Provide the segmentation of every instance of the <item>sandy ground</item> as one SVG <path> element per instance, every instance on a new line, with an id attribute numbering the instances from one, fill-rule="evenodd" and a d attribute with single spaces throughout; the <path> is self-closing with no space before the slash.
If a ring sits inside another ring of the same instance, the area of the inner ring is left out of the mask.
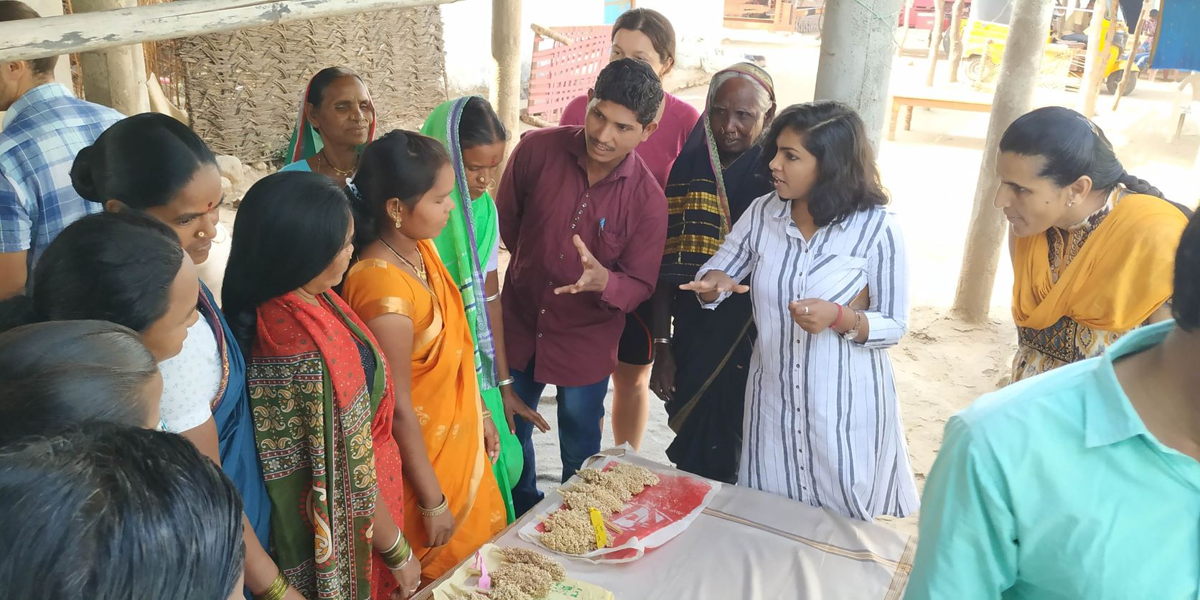
<path id="1" fill-rule="evenodd" d="M 1007 375 L 1016 337 L 1008 312 L 1012 277 L 1006 253 L 1002 253 L 992 300 L 991 321 L 980 325 L 965 324 L 946 315 L 956 286 L 988 122 L 988 114 L 917 109 L 910 132 L 898 131 L 897 141 L 882 141 L 879 154 L 880 171 L 906 235 L 913 307 L 909 334 L 890 354 L 894 366 L 908 446 L 918 484 L 922 485 L 935 457 L 946 419 L 981 395 L 995 389 Z M 1175 84 L 1142 80 L 1133 96 L 1123 100 L 1119 113 L 1112 113 L 1110 96 L 1101 96 L 1097 121 L 1113 141 L 1128 170 L 1154 183 L 1172 199 L 1194 207 L 1198 194 L 1190 185 L 1197 179 L 1194 167 L 1200 126 L 1190 121 L 1179 140 L 1173 140 L 1178 93 Z M 727 39 L 721 51 L 731 64 L 750 54 L 762 56 L 775 80 L 780 106 L 812 100 L 820 44 L 814 37 L 794 35 L 752 41 Z M 922 85 L 927 64 L 924 59 L 899 57 L 894 62 L 891 92 L 949 96 L 980 96 L 966 84 L 945 84 L 947 68 L 941 65 L 937 84 L 932 90 Z M 665 449 L 673 437 L 660 402 L 651 396 L 650 420 L 640 453 L 666 463 Z M 543 487 L 555 486 L 560 472 L 557 431 L 536 434 L 539 479 Z M 1075 94 L 1039 88 L 1034 105 L 1058 104 L 1075 107 Z M 547 388 L 541 413 L 556 427 L 554 389 Z M 676 92 L 679 96 L 701 108 L 706 90 L 699 87 Z M 205 271 L 217 275 L 225 247 L 218 246 Z M 903 531 L 914 532 L 916 517 L 884 522 Z M 604 446 L 612 445 L 611 431 L 606 427 Z M 913 34 L 908 46 L 920 45 L 919 34 Z M 231 228 L 234 211 L 227 211 L 225 220 Z M 606 404 L 611 414 L 611 393 Z"/>

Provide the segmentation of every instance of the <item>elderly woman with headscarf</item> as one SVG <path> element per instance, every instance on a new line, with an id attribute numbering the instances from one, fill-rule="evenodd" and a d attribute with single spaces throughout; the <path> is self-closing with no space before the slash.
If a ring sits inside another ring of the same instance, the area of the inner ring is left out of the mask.
<path id="1" fill-rule="evenodd" d="M 670 425 L 677 434 L 667 454 L 681 469 L 731 483 L 736 481 L 741 442 L 742 419 L 747 373 L 755 333 L 749 296 L 735 295 L 714 311 L 703 310 L 691 293 L 678 291 L 678 285 L 692 280 L 698 270 L 716 251 L 734 223 L 753 200 L 774 190 L 758 141 L 775 114 L 774 84 L 769 74 L 753 64 L 739 63 L 717 73 L 711 80 L 705 112 L 692 131 L 672 170 L 666 190 L 669 208 L 667 242 L 656 295 L 653 327 L 656 357 L 650 388 L 666 402 Z"/>

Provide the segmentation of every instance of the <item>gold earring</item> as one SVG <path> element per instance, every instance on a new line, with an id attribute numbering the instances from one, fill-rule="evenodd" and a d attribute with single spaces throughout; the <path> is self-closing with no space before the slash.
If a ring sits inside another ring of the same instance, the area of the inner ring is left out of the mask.
<path id="1" fill-rule="evenodd" d="M 397 230 L 401 229 L 402 224 L 402 220 L 399 214 L 394 214 L 393 217 L 394 225 Z"/>

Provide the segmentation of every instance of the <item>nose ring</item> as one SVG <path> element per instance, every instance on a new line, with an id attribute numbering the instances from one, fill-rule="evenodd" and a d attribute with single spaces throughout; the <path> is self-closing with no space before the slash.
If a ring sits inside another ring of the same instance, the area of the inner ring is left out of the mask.
<path id="1" fill-rule="evenodd" d="M 203 231 L 199 231 L 198 233 L 197 231 L 197 237 L 201 239 L 207 238 L 207 234 Z"/>

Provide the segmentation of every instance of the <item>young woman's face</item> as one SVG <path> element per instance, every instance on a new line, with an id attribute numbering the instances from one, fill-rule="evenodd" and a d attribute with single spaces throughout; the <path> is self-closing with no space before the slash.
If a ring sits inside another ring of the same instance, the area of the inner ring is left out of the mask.
<path id="1" fill-rule="evenodd" d="M 1001 182 L 995 196 L 994 206 L 1004 211 L 1014 236 L 1023 237 L 1039 234 L 1054 226 L 1069 226 L 1062 223 L 1073 193 L 1072 186 L 1059 187 L 1052 179 L 1041 176 L 1047 159 L 1040 156 L 1027 156 L 1009 152 L 1001 152 L 997 159 L 997 173 Z"/>
<path id="2" fill-rule="evenodd" d="M 494 186 L 499 166 L 503 160 L 506 143 L 502 141 L 497 141 L 491 144 L 472 147 L 462 151 L 462 158 L 465 169 L 469 194 L 472 200 L 477 199 Z"/>
<path id="3" fill-rule="evenodd" d="M 819 164 L 816 158 L 805 148 L 803 135 L 789 128 L 784 128 L 775 141 L 777 151 L 769 164 L 775 187 L 780 197 L 788 200 L 807 199 L 819 176 Z"/>
<path id="4" fill-rule="evenodd" d="M 664 63 L 649 37 L 640 31 L 627 29 L 619 29 L 613 36 L 610 62 L 626 58 L 632 58 L 647 63 L 661 79 L 673 67 L 673 60 L 669 59 Z"/>
<path id="5" fill-rule="evenodd" d="M 187 336 L 187 330 L 199 317 L 197 306 L 199 294 L 199 277 L 194 264 L 191 259 L 185 256 L 179 271 L 169 289 L 167 309 L 161 317 L 141 332 L 143 342 L 158 363 L 178 355 Z"/>
<path id="6" fill-rule="evenodd" d="M 318 130 L 324 144 L 340 147 L 351 147 L 364 144 L 369 141 L 369 127 L 375 117 L 375 110 L 369 93 L 365 85 L 357 76 L 343 76 L 330 83 L 323 91 L 320 106 L 305 104 L 310 124 Z"/>
<path id="7" fill-rule="evenodd" d="M 307 292 L 314 296 L 325 292 L 339 284 L 348 268 L 353 255 L 354 249 L 353 245 L 354 229 L 353 221 L 350 220 L 343 242 L 343 246 L 324 270 L 302 288 Z"/>
<path id="8" fill-rule="evenodd" d="M 390 210 L 399 211 L 402 221 L 402 232 L 407 236 L 416 240 L 433 238 L 440 234 L 447 223 L 454 205 L 450 197 L 454 187 L 454 179 L 452 167 L 448 163 L 439 169 L 432 187 L 411 208 L 396 199 L 390 201 L 393 206 Z"/>
<path id="9" fill-rule="evenodd" d="M 160 407 L 163 390 L 163 380 L 161 372 L 157 371 L 148 379 L 142 391 L 143 406 L 145 407 L 145 416 L 144 427 L 148 429 L 158 429 L 161 421 Z"/>
<path id="10" fill-rule="evenodd" d="M 191 180 L 166 205 L 149 208 L 144 211 L 171 227 L 179 237 L 181 244 L 195 265 L 202 264 L 207 260 L 216 232 L 216 227 L 220 217 L 220 209 L 224 202 L 219 169 L 215 164 L 205 164 L 198 169 Z"/>

